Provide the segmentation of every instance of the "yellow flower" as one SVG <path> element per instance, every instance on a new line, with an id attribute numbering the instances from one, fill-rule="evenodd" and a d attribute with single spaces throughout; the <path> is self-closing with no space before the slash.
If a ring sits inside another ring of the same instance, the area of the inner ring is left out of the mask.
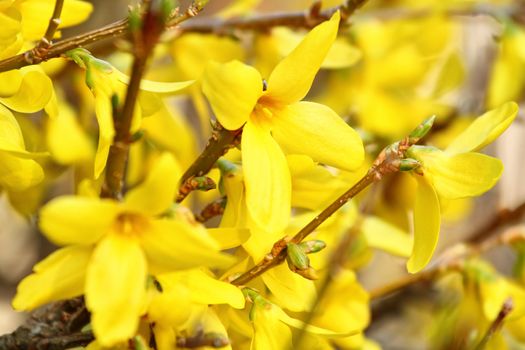
<path id="1" fill-rule="evenodd" d="M 424 176 L 415 175 L 418 185 L 415 201 L 414 214 L 414 244 L 411 257 L 407 263 L 408 271 L 414 273 L 425 267 L 430 260 L 437 244 L 440 227 L 440 206 L 439 199 L 454 199 L 478 196 L 492 188 L 498 180 L 503 170 L 503 166 L 500 160 L 476 152 L 490 143 L 503 133 L 517 115 L 518 107 L 516 103 L 509 102 L 480 116 L 443 151 L 433 147 L 413 146 L 408 150 L 408 155 L 422 163 L 418 171 Z"/>
<path id="2" fill-rule="evenodd" d="M 128 192 L 123 202 L 86 197 L 66 196 L 55 199 L 42 209 L 40 225 L 43 232 L 55 244 L 68 246 L 59 250 L 35 266 L 35 273 L 23 280 L 19 286 L 13 305 L 16 309 L 25 310 L 32 309 L 47 302 L 75 296 L 85 293 L 87 307 L 92 312 L 92 326 L 98 341 L 104 346 L 109 346 L 132 337 L 137 329 L 140 315 L 145 312 L 146 281 L 148 273 L 190 268 L 199 266 L 226 267 L 232 263 L 233 257 L 218 252 L 219 246 L 207 233 L 203 226 L 179 216 L 172 218 L 160 216 L 171 207 L 180 173 L 177 164 L 171 155 L 163 154 L 144 183 Z"/>
<path id="3" fill-rule="evenodd" d="M 326 106 L 314 103 L 301 101 L 307 93 L 319 68 L 336 37 L 340 16 L 337 12 L 330 20 L 321 24 L 312 30 L 296 48 L 282 61 L 278 64 L 269 77 L 267 90 L 263 90 L 263 81 L 258 71 L 237 61 L 221 64 L 214 63 L 210 64 L 204 74 L 203 89 L 219 122 L 227 129 L 234 130 L 244 126 L 241 146 L 242 150 L 243 170 L 245 178 L 247 205 L 251 216 L 257 224 L 268 231 L 277 232 L 283 230 L 289 220 L 291 196 L 291 180 L 284 152 L 294 154 L 305 154 L 320 162 L 351 170 L 357 168 L 364 159 L 364 150 L 358 134 L 343 121 L 336 113 Z"/>

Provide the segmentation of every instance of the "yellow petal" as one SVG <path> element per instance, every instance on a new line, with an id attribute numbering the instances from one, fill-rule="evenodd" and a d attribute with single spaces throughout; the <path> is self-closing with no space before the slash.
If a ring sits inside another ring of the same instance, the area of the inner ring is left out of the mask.
<path id="1" fill-rule="evenodd" d="M 255 304 L 255 308 L 253 323 L 254 333 L 252 339 L 250 350 L 286 349 L 293 349 L 292 342 L 292 334 L 290 328 L 278 318 L 273 309 L 278 308 L 277 306 L 270 304 L 271 310 L 266 307 L 260 307 Z"/>
<path id="2" fill-rule="evenodd" d="M 279 232 L 284 230 L 289 221 L 291 201 L 291 181 L 287 163 L 283 152 L 272 137 L 268 128 L 251 118 L 243 129 L 242 146 L 242 154 L 243 168 L 246 190 L 246 200 L 249 212 L 254 221 L 262 228 L 270 232 Z"/>
<path id="3" fill-rule="evenodd" d="M 263 85 L 261 76 L 256 69 L 235 60 L 228 63 L 222 64 L 214 62 L 209 63 L 204 73 L 202 85 L 203 92 L 208 99 L 215 115 L 220 123 L 228 130 L 235 130 L 240 128 L 247 120 L 262 93 Z"/>
<path id="4" fill-rule="evenodd" d="M 219 245 L 221 250 L 234 248 L 242 244 L 247 241 L 250 236 L 250 232 L 249 229 L 241 228 L 213 228 L 208 230 L 210 235 Z"/>
<path id="5" fill-rule="evenodd" d="M 235 260 L 232 256 L 218 252 L 218 244 L 208 235 L 203 227 L 197 224 L 186 223 L 178 220 L 156 220 L 151 222 L 151 226 L 148 231 L 142 237 L 142 243 L 148 258 L 154 264 L 167 269 L 184 269 L 202 266 L 223 268 L 228 267 L 233 264 Z"/>
<path id="6" fill-rule="evenodd" d="M 75 244 L 81 244 L 83 245 L 92 244 L 96 242 L 109 231 L 118 213 L 118 208 L 115 202 L 108 200 L 101 200 L 97 198 L 70 196 L 63 196 L 53 200 L 43 207 L 40 213 L 40 227 L 44 234 L 53 242 L 60 245 Z"/>
<path id="7" fill-rule="evenodd" d="M 316 161 L 347 170 L 355 170 L 361 165 L 364 159 L 364 150 L 362 141 L 357 132 L 347 124 L 332 110 L 324 105 L 310 102 L 300 102 L 288 106 L 276 112 L 271 121 L 272 125 L 272 134 L 287 153 L 308 155 Z"/>
<path id="8" fill-rule="evenodd" d="M 141 82 L 140 89 L 151 92 L 160 93 L 173 93 L 178 92 L 192 85 L 196 81 L 192 80 L 177 82 L 162 82 L 143 79 Z M 119 81 L 127 85 L 129 84 L 129 77 L 125 74 L 121 72 L 117 69 L 113 67 L 113 71 L 112 74 L 116 74 Z"/>
<path id="9" fill-rule="evenodd" d="M 20 87 L 17 93 L 8 97 L 0 98 L 0 102 L 2 103 L 11 109 L 23 113 L 32 113 L 43 109 L 49 101 L 52 95 L 53 87 L 51 80 L 42 71 L 32 70 L 25 74 L 20 85 Z"/>
<path id="10" fill-rule="evenodd" d="M 383 250 L 392 254 L 404 257 L 408 257 L 410 256 L 413 243 L 411 238 L 407 233 L 395 226 L 374 216 L 367 216 L 363 222 L 362 227 L 362 231 L 366 239 L 369 246 L 375 248 Z"/>
<path id="11" fill-rule="evenodd" d="M 171 154 L 167 152 L 161 155 L 149 173 L 145 181 L 137 187 L 128 192 L 125 197 L 125 207 L 152 215 L 157 215 L 168 209 L 174 202 L 176 192 L 178 191 L 178 182 L 182 172 L 178 164 L 175 159 Z"/>
<path id="12" fill-rule="evenodd" d="M 23 136 L 20 127 L 12 113 L 8 109 L 1 105 L 0 106 L 0 149 L 8 151 L 20 151 L 25 150 L 25 146 Z"/>
<path id="13" fill-rule="evenodd" d="M 29 159 L 23 159 L 15 155 L 9 154 L 0 155 L 0 185 L 14 191 L 24 190 L 41 182 L 44 178 L 44 173 L 42 168 L 36 161 Z"/>
<path id="14" fill-rule="evenodd" d="M 315 77 L 331 46 L 336 38 L 339 24 L 340 15 L 337 11 L 330 20 L 319 25 L 312 29 L 298 46 L 284 59 L 278 64 L 271 74 L 268 80 L 268 89 L 264 95 L 273 100 L 288 104 L 301 100 L 309 90 Z"/>
<path id="15" fill-rule="evenodd" d="M 87 271 L 86 286 L 86 304 L 92 315 L 91 321 L 94 333 L 98 341 L 104 346 L 111 346 L 119 342 L 123 342 L 135 335 L 144 306 L 145 291 L 147 272 L 146 260 L 138 242 L 128 237 L 112 234 L 106 237 L 95 249 Z"/>
<path id="16" fill-rule="evenodd" d="M 506 130 L 516 117 L 518 112 L 518 105 L 514 102 L 508 102 L 498 107 L 489 111 L 474 120 L 467 129 L 454 139 L 454 141 L 447 147 L 446 152 L 452 154 L 476 151 L 481 149 L 493 141 Z"/>
<path id="17" fill-rule="evenodd" d="M 164 288 L 166 280 L 170 280 L 171 285 L 178 283 L 187 287 L 190 292 L 191 298 L 193 302 L 205 305 L 212 304 L 228 304 L 233 307 L 239 309 L 244 308 L 245 298 L 241 290 L 237 287 L 229 283 L 218 280 L 200 270 L 194 269 L 195 270 L 167 274 L 159 276 L 159 281 Z M 166 291 L 169 292 L 169 287 Z"/>
<path id="18" fill-rule="evenodd" d="M 115 134 L 112 113 L 112 107 L 110 97 L 100 91 L 95 90 L 95 111 L 99 128 L 99 137 L 97 149 L 95 157 L 94 175 L 97 179 L 104 169 L 106 165 L 110 147 L 113 141 L 113 138 Z"/>
<path id="19" fill-rule="evenodd" d="M 273 307 L 273 311 L 276 317 L 282 322 L 288 325 L 297 329 L 304 329 L 310 333 L 328 336 L 332 336 L 349 335 L 357 333 L 357 331 L 353 331 L 347 334 L 343 334 L 327 329 L 315 326 L 310 324 L 306 325 L 302 320 L 296 319 L 288 315 L 280 308 L 274 305 Z"/>
<path id="20" fill-rule="evenodd" d="M 417 156 L 422 159 L 425 172 L 431 176 L 435 189 L 440 196 L 449 199 L 454 199 L 477 196 L 487 191 L 495 185 L 502 173 L 503 169 L 502 161 L 483 154 L 470 152 L 448 156 L 445 152 L 438 151 L 430 151 L 416 152 Z"/>
<path id="21" fill-rule="evenodd" d="M 303 277 L 291 271 L 286 264 L 280 264 L 280 265 L 268 271 L 262 275 L 263 281 L 275 297 L 279 305 L 291 311 L 298 312 L 303 312 L 308 311 L 317 295 L 314 282 Z"/>
<path id="22" fill-rule="evenodd" d="M 440 211 L 438 199 L 433 187 L 425 177 L 417 176 L 418 185 L 416 195 L 414 213 L 414 244 L 412 249 L 412 253 L 407 263 L 407 269 L 410 273 L 414 273 L 418 272 L 426 266 L 430 260 L 437 245 L 440 228 Z"/>
<path id="23" fill-rule="evenodd" d="M 22 81 L 23 76 L 20 70 L 13 70 L 9 71 L 0 73 L 0 97 L 7 97 L 15 94 L 20 88 Z"/>
<path id="24" fill-rule="evenodd" d="M 81 295 L 84 291 L 84 287 L 85 275 L 88 262 L 91 255 L 92 247 L 70 246 L 56 251 L 34 266 L 34 273 L 23 279 L 18 286 L 16 295 L 12 302 L 15 309 L 28 311 L 47 303 L 60 300 L 72 298 Z"/>

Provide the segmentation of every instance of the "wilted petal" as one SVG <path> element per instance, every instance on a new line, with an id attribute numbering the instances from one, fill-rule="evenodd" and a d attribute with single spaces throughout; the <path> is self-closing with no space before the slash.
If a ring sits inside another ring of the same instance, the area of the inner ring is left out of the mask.
<path id="1" fill-rule="evenodd" d="M 204 73 L 202 87 L 204 93 L 208 99 L 213 110 L 219 122 L 228 130 L 235 130 L 240 128 L 247 120 L 262 92 L 263 86 L 262 79 L 257 70 L 236 60 L 235 60 L 228 63 L 222 64 L 214 62 L 210 62 Z"/>
<path id="2" fill-rule="evenodd" d="M 232 256 L 219 252 L 219 245 L 208 235 L 203 227 L 197 224 L 186 223 L 178 220 L 170 220 L 166 219 L 152 221 L 148 231 L 143 234 L 141 238 L 144 249 L 149 260 L 154 264 L 167 269 L 184 269 L 202 266 L 211 267 L 227 267 L 234 263 L 235 259 Z"/>
<path id="3" fill-rule="evenodd" d="M 437 245 L 440 228 L 440 209 L 437 195 L 433 187 L 425 177 L 417 176 L 418 185 L 416 195 L 414 213 L 414 244 L 412 249 L 412 253 L 407 263 L 407 268 L 410 273 L 416 273 L 425 267 L 430 260 Z"/>
<path id="4" fill-rule="evenodd" d="M 144 308 L 146 285 L 147 269 L 146 260 L 138 241 L 115 234 L 110 234 L 96 247 L 87 271 L 86 286 L 86 304 L 92 315 L 92 327 L 98 341 L 105 346 L 110 346 L 128 339 L 134 336 L 139 323 L 139 318 Z"/>
<path id="5" fill-rule="evenodd" d="M 151 170 L 144 182 L 127 193 L 125 197 L 125 206 L 130 209 L 135 210 L 152 215 L 156 215 L 160 214 L 167 209 L 173 204 L 178 187 L 178 182 L 181 175 L 181 170 L 175 159 L 171 154 L 166 152 L 160 156 Z"/>
<path id="6" fill-rule="evenodd" d="M 16 295 L 13 301 L 13 307 L 18 310 L 31 310 L 44 304 L 55 301 L 72 298 L 83 294 L 85 277 L 87 265 L 92 251 L 92 247 L 76 246 L 70 246 L 56 251 L 34 266 L 34 273 L 23 279 L 18 286 Z"/>
<path id="7" fill-rule="evenodd" d="M 108 232 L 116 217 L 119 209 L 116 203 L 110 200 L 103 200 L 96 198 L 73 196 L 63 196 L 53 200 L 43 207 L 40 213 L 40 227 L 44 234 L 53 242 L 59 245 L 78 244 L 84 245 L 96 243 L 102 236 Z"/>
<path id="8" fill-rule="evenodd" d="M 291 203 L 291 180 L 286 159 L 282 151 L 271 135 L 268 127 L 251 118 L 243 129 L 242 146 L 242 157 L 246 191 L 246 200 L 249 212 L 254 221 L 266 231 L 279 232 L 283 230 L 288 223 Z"/>
<path id="9" fill-rule="evenodd" d="M 329 21 L 320 24 L 310 31 L 299 45 L 284 59 L 278 64 L 271 74 L 268 80 L 268 89 L 265 96 L 273 100 L 288 104 L 299 101 L 307 94 L 318 71 L 337 35 L 340 17 L 339 12 L 336 12 Z"/>
<path id="10" fill-rule="evenodd" d="M 272 134 L 287 153 L 308 155 L 316 161 L 347 170 L 354 170 L 360 166 L 364 159 L 364 151 L 363 144 L 357 132 L 347 124 L 330 108 L 321 104 L 309 102 L 298 102 L 278 111 L 271 120 L 272 126 Z"/>
<path id="11" fill-rule="evenodd" d="M 507 102 L 499 107 L 489 111 L 474 120 L 467 129 L 454 139 L 454 141 L 447 147 L 446 152 L 453 154 L 476 151 L 481 149 L 493 141 L 506 130 L 516 117 L 518 112 L 518 105 L 514 102 Z"/>

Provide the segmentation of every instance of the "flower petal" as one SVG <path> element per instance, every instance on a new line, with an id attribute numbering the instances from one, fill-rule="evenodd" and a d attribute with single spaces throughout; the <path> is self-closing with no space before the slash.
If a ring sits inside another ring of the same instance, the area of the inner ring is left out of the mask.
<path id="1" fill-rule="evenodd" d="M 25 74 L 20 85 L 20 87 L 17 93 L 8 97 L 0 98 L 0 102 L 2 103 L 11 109 L 23 113 L 31 113 L 36 112 L 44 108 L 49 101 L 51 97 L 53 89 L 53 86 L 50 78 L 42 72 L 37 70 L 31 70 Z"/>
<path id="2" fill-rule="evenodd" d="M 100 344 L 108 347 L 133 337 L 138 327 L 140 315 L 144 308 L 146 289 L 147 266 L 145 257 L 139 244 L 135 239 L 115 234 L 111 234 L 106 237 L 95 249 L 87 271 L 86 286 L 86 304 L 92 315 L 92 324 L 95 335 Z"/>
<path id="3" fill-rule="evenodd" d="M 95 157 L 94 176 L 97 179 L 105 168 L 111 144 L 112 144 L 115 133 L 112 115 L 112 107 L 110 97 L 98 89 L 95 89 L 95 111 L 97 120 L 99 127 L 99 137 L 97 149 Z"/>
<path id="4" fill-rule="evenodd" d="M 175 93 L 180 91 L 193 84 L 196 80 L 191 80 L 179 82 L 161 82 L 144 79 L 141 80 L 140 89 L 146 91 L 158 93 Z M 118 80 L 128 86 L 130 78 L 125 74 L 121 72 L 117 69 L 113 67 L 113 71 L 112 73 L 116 75 Z"/>
<path id="5" fill-rule="evenodd" d="M 414 213 L 414 243 L 411 256 L 407 262 L 407 270 L 411 273 L 415 273 L 421 270 L 428 264 L 437 245 L 440 228 L 440 209 L 437 195 L 433 187 L 425 177 L 417 176 L 418 185 L 416 195 Z"/>
<path id="6" fill-rule="evenodd" d="M 23 159 L 15 155 L 9 154 L 5 154 L 0 157 L 0 185 L 14 191 L 24 190 L 41 182 L 44 178 L 44 173 L 42 168 L 36 161 L 29 159 Z"/>
<path id="7" fill-rule="evenodd" d="M 287 153 L 308 155 L 316 161 L 347 170 L 355 170 L 361 165 L 364 159 L 364 150 L 362 141 L 357 132 L 347 124 L 330 108 L 321 104 L 309 102 L 300 102 L 288 106 L 276 112 L 271 121 L 272 125 L 272 134 Z"/>
<path id="8" fill-rule="evenodd" d="M 249 239 L 250 235 L 250 230 L 245 228 L 213 228 L 208 230 L 210 236 L 214 238 L 219 245 L 221 250 L 234 248 L 243 244 Z"/>
<path id="9" fill-rule="evenodd" d="M 40 213 L 40 227 L 44 234 L 53 242 L 59 245 L 77 244 L 86 245 L 95 243 L 105 234 L 109 231 L 112 224 L 115 219 L 119 209 L 115 202 L 101 199 L 75 196 L 63 196 L 53 200 L 43 207 Z"/>
<path id="10" fill-rule="evenodd" d="M 0 73 L 0 97 L 7 97 L 15 94 L 19 91 L 23 76 L 20 70 L 13 70 L 9 71 Z"/>
<path id="11" fill-rule="evenodd" d="M 340 16 L 339 12 L 336 12 L 329 21 L 322 23 L 311 30 L 297 47 L 284 59 L 278 64 L 271 74 L 268 80 L 268 89 L 265 96 L 273 100 L 288 104 L 301 100 L 309 90 L 315 77 L 329 50 L 336 38 L 339 24 Z"/>
<path id="12" fill-rule="evenodd" d="M 218 252 L 219 248 L 217 244 L 206 232 L 203 226 L 194 223 L 194 225 L 177 220 L 172 220 L 165 219 L 152 221 L 149 230 L 141 237 L 143 246 L 148 258 L 153 264 L 166 269 L 184 269 L 203 266 L 210 267 L 228 267 L 236 261 L 232 256 Z"/>
<path id="13" fill-rule="evenodd" d="M 453 154 L 476 151 L 481 149 L 493 141 L 506 130 L 516 117 L 518 112 L 518 105 L 514 102 L 508 102 L 498 107 L 489 111 L 474 120 L 467 129 L 455 138 L 453 142 L 449 145 L 445 151 Z"/>
<path id="14" fill-rule="evenodd" d="M 409 257 L 411 254 L 411 250 L 413 243 L 410 236 L 401 229 L 375 216 L 367 216 L 364 220 L 362 226 L 362 231 L 366 239 L 369 246 L 374 248 L 383 250 L 394 255 L 405 257 Z"/>
<path id="15" fill-rule="evenodd" d="M 442 197 L 448 199 L 454 199 L 477 196 L 487 191 L 495 185 L 502 173 L 503 169 L 502 161 L 483 154 L 471 152 L 458 154 L 451 156 L 438 150 L 433 151 L 416 151 L 417 157 L 421 159 L 425 170 L 431 177 L 437 193 Z"/>
<path id="16" fill-rule="evenodd" d="M 275 297 L 279 305 L 291 311 L 298 312 L 303 312 L 308 311 L 317 295 L 314 282 L 303 277 L 291 271 L 286 264 L 281 264 L 262 275 L 263 281 Z"/>
<path id="17" fill-rule="evenodd" d="M 246 190 L 246 200 L 249 212 L 254 221 L 265 230 L 271 232 L 280 232 L 287 226 L 290 215 L 291 201 L 291 179 L 286 159 L 282 151 L 271 135 L 268 127 L 251 118 L 243 129 L 242 146 L 242 156 L 243 168 Z"/>
<path id="18" fill-rule="evenodd" d="M 70 246 L 56 251 L 34 266 L 34 273 L 23 279 L 18 286 L 16 295 L 13 301 L 13 307 L 18 310 L 31 310 L 44 304 L 55 301 L 72 298 L 81 295 L 84 291 L 84 284 L 87 265 L 92 251 L 92 247 L 74 246 Z"/>
<path id="19" fill-rule="evenodd" d="M 149 173 L 145 181 L 137 187 L 128 192 L 125 197 L 125 207 L 152 215 L 156 215 L 160 214 L 167 209 L 173 204 L 178 187 L 178 182 L 182 172 L 178 164 L 175 159 L 171 154 L 166 152 L 161 155 Z"/>
<path id="20" fill-rule="evenodd" d="M 257 70 L 236 60 L 227 63 L 221 64 L 214 62 L 209 63 L 203 75 L 202 89 L 210 104 L 219 122 L 228 130 L 235 130 L 240 128 L 247 120 L 263 90 L 262 78 Z"/>

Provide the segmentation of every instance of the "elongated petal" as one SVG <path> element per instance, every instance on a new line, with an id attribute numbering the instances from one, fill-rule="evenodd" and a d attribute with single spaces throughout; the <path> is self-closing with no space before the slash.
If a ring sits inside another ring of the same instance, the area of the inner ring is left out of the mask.
<path id="1" fill-rule="evenodd" d="M 112 115 L 112 107 L 110 97 L 99 90 L 95 90 L 95 111 L 97 120 L 99 127 L 99 137 L 97 149 L 95 157 L 94 174 L 95 178 L 98 178 L 106 166 L 107 157 L 108 159 L 109 150 L 115 134 Z"/>
<path id="2" fill-rule="evenodd" d="M 162 82 L 143 79 L 141 82 L 140 89 L 151 92 L 160 93 L 175 93 L 180 91 L 193 84 L 196 81 L 192 80 L 177 82 Z M 116 75 L 119 81 L 127 85 L 129 84 L 129 77 L 125 74 L 113 67 L 113 71 L 112 73 Z"/>
<path id="3" fill-rule="evenodd" d="M 193 302 L 205 305 L 212 304 L 228 304 L 235 308 L 240 309 L 244 308 L 245 298 L 243 294 L 239 288 L 229 283 L 218 280 L 201 270 L 195 269 L 191 270 L 160 275 L 158 279 L 162 286 L 164 291 L 169 293 L 172 287 L 179 285 L 183 285 L 188 289 Z"/>
<path id="4" fill-rule="evenodd" d="M 477 196 L 487 191 L 495 185 L 502 173 L 503 167 L 502 162 L 498 159 L 483 154 L 471 152 L 458 154 L 451 156 L 443 152 L 437 150 L 430 152 L 417 152 L 418 157 L 422 159 L 425 170 L 431 177 L 437 192 L 440 196 L 449 199 L 454 199 Z"/>
<path id="5" fill-rule="evenodd" d="M 313 301 L 317 295 L 314 282 L 303 277 L 291 271 L 286 264 L 281 264 L 262 275 L 263 280 L 281 306 L 291 311 L 300 312 L 308 311 L 311 306 Z"/>
<path id="6" fill-rule="evenodd" d="M 0 102 L 12 109 L 19 112 L 26 113 L 32 113 L 43 109 L 49 101 L 52 95 L 53 87 L 51 80 L 42 71 L 33 70 L 26 73 L 23 78 L 17 93 L 8 97 L 0 98 Z"/>
<path id="7" fill-rule="evenodd" d="M 242 141 L 242 155 L 243 167 L 246 190 L 246 200 L 249 212 L 254 221 L 266 231 L 279 232 L 285 228 L 289 220 L 291 201 L 291 181 L 287 163 L 284 154 L 270 134 L 269 129 L 252 118 L 244 127 Z"/>
<path id="8" fill-rule="evenodd" d="M 288 104 L 299 101 L 307 94 L 318 71 L 337 35 L 340 17 L 339 12 L 336 12 L 329 21 L 323 23 L 312 29 L 297 47 L 284 59 L 278 64 L 271 74 L 268 80 L 268 89 L 265 96 L 273 100 Z"/>
<path id="9" fill-rule="evenodd" d="M 18 310 L 31 310 L 44 304 L 55 301 L 71 298 L 80 295 L 84 292 L 84 284 L 87 265 L 92 251 L 92 247 L 75 246 L 71 246 L 56 251 L 34 266 L 34 273 L 26 277 L 18 286 L 16 295 L 13 301 L 13 307 Z"/>
<path id="10" fill-rule="evenodd" d="M 217 228 L 213 229 L 208 229 L 210 236 L 214 238 L 219 245 L 221 250 L 233 248 L 239 246 L 247 241 L 250 236 L 250 230 L 245 228 Z"/>
<path id="11" fill-rule="evenodd" d="M 125 199 L 126 207 L 138 211 L 147 213 L 151 215 L 156 215 L 160 214 L 171 206 L 175 198 L 175 195 L 178 189 L 178 183 L 181 173 L 181 169 L 173 156 L 169 153 L 164 153 L 157 161 L 145 181 L 137 187 L 127 193 Z"/>
<path id="12" fill-rule="evenodd" d="M 92 322 L 93 330 L 98 341 L 104 346 L 112 346 L 118 342 L 122 342 L 134 336 L 139 323 L 139 318 L 144 307 L 145 290 L 147 273 L 146 259 L 139 244 L 135 239 L 115 234 L 111 234 L 106 237 L 95 249 L 87 271 L 86 286 L 86 304 L 92 315 Z"/>
<path id="13" fill-rule="evenodd" d="M 213 110 L 219 122 L 227 129 L 232 130 L 239 129 L 247 120 L 262 92 L 263 86 L 262 79 L 257 70 L 236 60 L 235 60 L 228 63 L 222 64 L 214 62 L 209 63 L 204 73 L 202 85 L 203 92 L 208 99 Z"/>
<path id="14" fill-rule="evenodd" d="M 308 155 L 316 161 L 347 170 L 354 170 L 360 166 L 364 159 L 364 151 L 363 144 L 357 132 L 348 125 L 330 108 L 321 104 L 309 102 L 301 102 L 290 105 L 278 112 L 272 119 L 272 134 L 287 153 Z"/>
<path id="15" fill-rule="evenodd" d="M 489 111 L 474 120 L 467 129 L 463 132 L 447 147 L 446 152 L 452 154 L 476 151 L 481 149 L 493 141 L 509 127 L 517 115 L 518 111 L 518 105 L 514 102 L 507 102 L 499 107 Z"/>
<path id="16" fill-rule="evenodd" d="M 259 307 L 256 305 L 256 309 L 254 313 L 253 326 L 254 332 L 251 343 L 250 350 L 284 349 L 292 349 L 292 334 L 290 328 L 278 318 L 273 309 L 278 307 L 274 305 L 271 305 L 271 309 L 264 307 Z"/>
<path id="17" fill-rule="evenodd" d="M 25 150 L 25 146 L 23 136 L 20 127 L 17 122 L 11 111 L 6 108 L 0 104 L 0 150 L 4 150 L 8 151 L 13 150 Z"/>
<path id="18" fill-rule="evenodd" d="M 85 245 L 95 243 L 105 234 L 109 231 L 118 213 L 118 206 L 112 201 L 95 198 L 71 196 L 65 196 L 55 199 L 42 208 L 40 215 L 40 227 L 44 234 L 53 242 L 60 245 L 77 244 Z"/>
<path id="19" fill-rule="evenodd" d="M 367 216 L 363 222 L 362 227 L 362 231 L 370 247 L 377 248 L 398 256 L 404 257 L 408 257 L 410 256 L 413 243 L 409 235 L 399 228 L 374 216 Z"/>
<path id="20" fill-rule="evenodd" d="M 412 249 L 412 253 L 407 263 L 407 270 L 411 273 L 415 273 L 421 270 L 428 264 L 437 245 L 440 228 L 440 211 L 439 202 L 435 190 L 426 178 L 417 176 L 418 186 L 416 194 L 414 213 L 414 244 Z"/>
<path id="21" fill-rule="evenodd" d="M 149 260 L 155 264 L 166 269 L 184 269 L 202 266 L 211 267 L 227 267 L 234 263 L 235 259 L 231 256 L 219 252 L 218 244 L 208 235 L 203 227 L 199 225 L 194 225 L 177 220 L 157 220 L 151 222 L 151 227 L 142 237 L 142 243 Z"/>

